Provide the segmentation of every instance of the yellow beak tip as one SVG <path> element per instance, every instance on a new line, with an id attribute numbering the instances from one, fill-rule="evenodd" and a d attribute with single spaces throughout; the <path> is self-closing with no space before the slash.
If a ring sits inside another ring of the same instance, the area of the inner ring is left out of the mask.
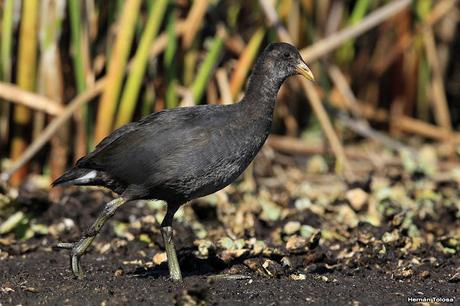
<path id="1" fill-rule="evenodd" d="M 296 68 L 296 72 L 304 77 L 308 80 L 313 81 L 315 81 L 315 78 L 312 72 L 309 68 L 305 63 L 300 63 Z"/>

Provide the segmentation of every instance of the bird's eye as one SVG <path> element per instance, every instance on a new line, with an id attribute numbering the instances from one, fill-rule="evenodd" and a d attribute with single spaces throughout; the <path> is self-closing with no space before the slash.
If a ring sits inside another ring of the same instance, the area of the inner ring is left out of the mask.
<path id="1" fill-rule="evenodd" d="M 290 58 L 290 54 L 287 52 L 286 52 L 283 54 L 284 58 Z"/>

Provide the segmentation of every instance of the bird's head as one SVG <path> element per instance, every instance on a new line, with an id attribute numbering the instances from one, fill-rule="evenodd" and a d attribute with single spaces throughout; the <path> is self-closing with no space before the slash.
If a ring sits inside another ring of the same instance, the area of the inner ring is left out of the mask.
<path id="1" fill-rule="evenodd" d="M 307 80 L 314 81 L 314 76 L 310 69 L 303 60 L 298 50 L 293 46 L 287 43 L 272 43 L 266 47 L 261 57 L 263 69 L 264 70 L 272 71 L 278 78 L 284 79 L 290 76 L 299 74 L 306 78 Z"/>

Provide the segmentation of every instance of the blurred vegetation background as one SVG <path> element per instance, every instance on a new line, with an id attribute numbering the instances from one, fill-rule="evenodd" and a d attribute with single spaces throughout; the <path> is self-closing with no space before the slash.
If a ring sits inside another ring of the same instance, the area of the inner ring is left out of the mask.
<path id="1" fill-rule="evenodd" d="M 17 187 L 30 174 L 44 175 L 49 183 L 114 129 L 148 114 L 167 108 L 210 103 L 229 104 L 239 100 L 254 60 L 269 42 L 287 41 L 297 46 L 317 77 L 317 84 L 304 84 L 292 77 L 283 87 L 279 94 L 272 134 L 268 144 L 276 149 L 288 152 L 315 153 L 321 151 L 314 135 L 321 135 L 322 127 L 331 143 L 333 152 L 344 163 L 337 170 L 347 170 L 346 158 L 343 153 L 342 143 L 354 142 L 362 137 L 371 138 L 397 150 L 409 143 L 414 135 L 419 143 L 424 141 L 437 142 L 445 149 L 445 158 L 457 159 L 460 141 L 459 125 L 460 113 L 460 73 L 458 20 L 459 14 L 457 1 L 451 0 L 375 0 L 342 1 L 338 0 L 285 0 L 281 1 L 177 0 L 127 0 L 123 1 L 75 0 L 2 0 L 0 4 L 0 159 L 3 179 Z M 336 127 L 332 130 L 323 107 Z"/>

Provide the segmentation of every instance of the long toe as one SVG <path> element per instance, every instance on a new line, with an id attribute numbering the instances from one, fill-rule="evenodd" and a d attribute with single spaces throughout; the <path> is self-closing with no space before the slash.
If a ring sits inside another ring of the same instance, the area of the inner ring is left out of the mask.
<path id="1" fill-rule="evenodd" d="M 80 256 L 72 254 L 71 257 L 71 268 L 73 273 L 75 277 L 79 278 L 83 278 L 84 277 L 84 273 L 80 263 Z"/>

